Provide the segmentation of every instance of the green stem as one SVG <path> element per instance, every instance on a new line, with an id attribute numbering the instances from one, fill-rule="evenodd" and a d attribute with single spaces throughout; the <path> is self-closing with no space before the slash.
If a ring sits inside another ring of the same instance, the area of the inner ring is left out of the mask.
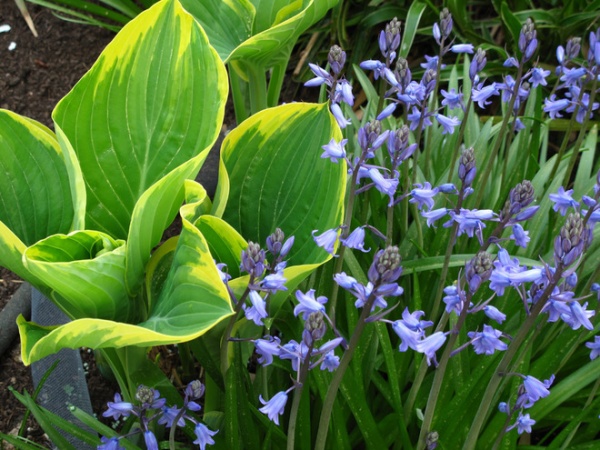
<path id="1" fill-rule="evenodd" d="M 229 64 L 229 73 L 231 93 L 237 125 L 241 123 L 249 116 L 246 106 L 246 99 L 241 88 L 243 81 L 239 76 L 234 68 Z"/>
<path id="2" fill-rule="evenodd" d="M 286 73 L 287 64 L 281 63 L 274 66 L 272 70 L 271 75 L 268 86 L 267 97 L 267 106 L 270 107 L 278 106 L 282 86 Z M 289 61 L 288 57 L 285 61 Z"/>
<path id="3" fill-rule="evenodd" d="M 550 281 L 538 301 L 533 307 L 505 352 L 497 368 L 495 376 L 492 377 L 489 382 L 473 421 L 466 441 L 463 447 L 464 450 L 472 450 L 476 448 L 478 437 L 484 423 L 487 418 L 490 406 L 494 403 L 494 398 L 498 391 L 503 375 L 508 372 L 508 368 L 513 358 L 529 334 L 554 288 L 560 280 L 565 269 L 562 265 L 559 265 Z"/>
<path id="4" fill-rule="evenodd" d="M 231 317 L 228 323 L 221 342 L 220 354 L 221 372 L 224 377 L 226 373 L 229 366 L 228 362 L 228 358 L 229 340 L 234 326 L 239 316 L 241 310 L 246 298 L 250 292 L 250 288 L 246 288 L 245 292 L 236 304 L 235 303 L 234 313 Z M 252 275 L 248 284 L 252 284 L 253 280 Z"/>
<path id="5" fill-rule="evenodd" d="M 376 298 L 372 293 L 366 301 L 349 343 L 348 348 L 343 355 L 339 365 L 335 372 L 324 399 L 323 406 L 320 417 L 318 430 L 315 443 L 315 450 L 324 450 L 325 448 L 331 415 L 337 393 L 344 375 L 351 361 L 359 340 L 366 325 L 366 320 L 369 316 L 374 302 Z M 374 292 L 378 286 L 374 286 L 373 292 Z"/>
<path id="6" fill-rule="evenodd" d="M 465 301 L 458 320 L 451 333 L 445 348 L 444 352 L 436 370 L 432 386 L 430 391 L 422 424 L 417 449 L 425 448 L 427 434 L 431 431 L 430 428 L 432 423 L 436 405 L 442 385 L 446 369 L 452 352 L 459 333 L 466 319 L 467 313 L 472 295 L 467 289 L 467 297 Z"/>
<path id="7" fill-rule="evenodd" d="M 512 116 L 512 112 L 518 93 L 518 89 L 521 83 L 523 72 L 523 61 L 519 66 L 518 71 L 514 86 L 510 100 L 504 116 L 500 130 L 494 144 L 493 150 L 489 156 L 485 169 L 482 175 L 480 175 L 479 180 L 488 180 L 495 160 L 497 156 L 505 134 L 506 133 L 509 120 Z M 480 186 L 477 195 L 474 206 L 476 208 L 479 206 L 485 193 L 484 186 Z"/>
<path id="8" fill-rule="evenodd" d="M 444 38 L 442 38 L 440 48 L 440 52 L 438 56 L 436 72 L 435 86 L 433 90 L 432 96 L 429 103 L 430 107 L 429 110 L 433 111 L 437 103 L 438 92 L 440 77 L 441 68 L 442 64 L 444 43 Z M 428 133 L 425 137 L 425 141 L 424 156 L 425 159 L 424 164 L 424 176 L 425 180 L 429 180 L 429 173 L 431 154 L 431 143 L 432 133 Z"/>
<path id="9" fill-rule="evenodd" d="M 453 150 L 452 158 L 448 175 L 448 182 L 451 182 L 453 176 L 455 165 L 458 159 L 460 147 L 462 142 L 466 126 L 468 115 L 471 109 L 472 103 L 472 97 L 469 97 L 460 127 L 456 144 Z"/>
<path id="10" fill-rule="evenodd" d="M 247 70 L 249 81 L 250 111 L 252 115 L 267 108 L 268 103 L 267 100 L 267 94 L 266 73 L 262 68 L 254 66 L 251 63 L 244 66 Z"/>
<path id="11" fill-rule="evenodd" d="M 589 103 L 590 107 L 586 112 L 584 118 L 578 137 L 573 149 L 567 170 L 563 179 L 563 186 L 567 186 L 570 180 L 571 174 L 573 170 L 577 160 L 577 156 L 582 143 L 586 133 L 587 127 L 591 114 L 591 105 L 593 105 L 595 99 L 597 82 L 597 77 L 592 84 L 592 89 L 590 95 Z M 582 97 L 581 92 L 579 97 Z"/>
<path id="12" fill-rule="evenodd" d="M 298 412 L 301 398 L 303 391 L 304 385 L 308 377 L 308 373 L 310 366 L 310 356 L 314 347 L 314 340 L 309 346 L 306 353 L 306 357 L 302 362 L 300 369 L 297 386 L 294 390 L 294 397 L 290 412 L 290 417 L 288 426 L 287 443 L 287 450 L 294 450 L 295 446 L 295 436 Z"/>

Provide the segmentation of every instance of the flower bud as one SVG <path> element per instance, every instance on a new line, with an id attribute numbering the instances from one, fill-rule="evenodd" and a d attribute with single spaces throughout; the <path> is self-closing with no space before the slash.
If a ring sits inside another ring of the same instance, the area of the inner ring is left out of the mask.
<path id="1" fill-rule="evenodd" d="M 586 240 L 584 234 L 584 223 L 579 212 L 569 214 L 569 215 L 559 234 L 555 239 L 554 246 L 554 259 L 557 266 L 560 264 L 567 267 L 574 263 L 577 258 L 582 254 Z"/>
<path id="2" fill-rule="evenodd" d="M 401 22 L 395 17 L 385 26 L 385 32 L 382 32 L 380 36 L 379 46 L 382 53 L 386 58 L 399 47 L 400 42 L 400 38 Z"/>
<path id="3" fill-rule="evenodd" d="M 577 37 L 573 37 L 568 40 L 566 46 L 565 52 L 568 59 L 574 59 L 578 57 L 581 47 L 581 38 Z"/>
<path id="4" fill-rule="evenodd" d="M 399 277 L 402 271 L 400 254 L 397 246 L 389 246 L 384 250 L 378 251 L 368 272 L 368 279 L 374 284 L 378 282 L 387 283 L 392 283 Z"/>
<path id="5" fill-rule="evenodd" d="M 338 45 L 333 45 L 330 49 L 328 56 L 328 61 L 330 65 L 333 72 L 337 75 L 341 72 L 345 64 L 346 58 L 346 54 Z"/>
<path id="6" fill-rule="evenodd" d="M 470 187 L 476 175 L 476 170 L 474 153 L 474 149 L 471 147 L 464 150 L 463 151 L 459 160 L 458 175 L 464 187 Z"/>
<path id="7" fill-rule="evenodd" d="M 310 336 L 311 342 L 304 342 L 308 345 L 312 342 L 316 341 L 322 338 L 327 330 L 327 326 L 322 312 L 318 311 L 310 313 L 305 323 L 305 330 Z M 309 337 L 306 335 L 305 339 Z"/>
<path id="8" fill-rule="evenodd" d="M 443 9 L 440 13 L 440 28 L 441 34 L 443 39 L 445 39 L 451 34 L 453 25 L 452 15 L 447 8 L 443 8 Z"/>
<path id="9" fill-rule="evenodd" d="M 188 384 L 185 390 L 185 394 L 191 399 L 198 399 L 202 397 L 204 393 L 205 388 L 201 381 L 199 380 L 194 380 Z"/>
<path id="10" fill-rule="evenodd" d="M 483 282 L 487 281 L 490 277 L 492 272 L 493 264 L 491 257 L 487 252 L 481 251 L 474 256 L 466 265 L 466 271 L 465 276 L 471 292 L 475 292 Z"/>
<path id="11" fill-rule="evenodd" d="M 265 260 L 265 252 L 261 249 L 260 245 L 253 242 L 249 241 L 247 250 L 242 251 L 242 258 L 241 269 L 247 272 L 255 277 L 260 277 L 263 273 L 265 268 L 264 264 Z"/>
<path id="12" fill-rule="evenodd" d="M 469 75 L 472 82 L 477 74 L 482 71 L 485 66 L 487 62 L 486 55 L 486 51 L 478 48 L 476 53 L 470 65 L 469 71 Z"/>
<path id="13" fill-rule="evenodd" d="M 518 43 L 519 50 L 523 53 L 525 61 L 529 60 L 537 47 L 537 43 L 535 26 L 531 18 L 528 18 L 525 23 L 522 27 Z"/>
<path id="14" fill-rule="evenodd" d="M 500 220 L 502 221 L 519 213 L 526 207 L 532 203 L 535 197 L 535 194 L 533 186 L 529 180 L 525 180 L 522 182 L 517 184 L 509 193 L 509 198 L 506 202 L 503 209 L 500 214 Z"/>
<path id="15" fill-rule="evenodd" d="M 399 57 L 396 62 L 395 71 L 395 76 L 398 81 L 400 86 L 404 89 L 410 83 L 412 79 L 412 75 L 408 65 L 408 61 L 405 58 Z"/>
<path id="16" fill-rule="evenodd" d="M 140 403 L 145 404 L 151 404 L 154 400 L 154 391 L 152 388 L 142 385 L 140 385 L 137 390 L 135 396 L 135 397 Z"/>

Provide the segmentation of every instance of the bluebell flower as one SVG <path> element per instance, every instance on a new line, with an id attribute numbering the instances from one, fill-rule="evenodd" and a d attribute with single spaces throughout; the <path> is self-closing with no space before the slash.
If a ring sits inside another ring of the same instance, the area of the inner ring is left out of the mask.
<path id="1" fill-rule="evenodd" d="M 115 393 L 114 398 L 114 402 L 107 402 L 108 407 L 107 411 L 103 412 L 103 417 L 111 417 L 115 420 L 118 420 L 121 416 L 128 417 L 133 411 L 133 404 L 129 402 L 122 401 L 122 397 L 119 393 Z"/>
<path id="2" fill-rule="evenodd" d="M 399 181 L 397 178 L 384 178 L 380 172 L 376 168 L 372 168 L 368 170 L 369 176 L 374 183 L 376 189 L 382 193 L 390 197 L 390 201 L 388 205 L 389 207 L 393 202 L 393 198 L 395 194 Z"/>
<path id="3" fill-rule="evenodd" d="M 457 188 L 456 187 L 453 183 L 444 183 L 440 185 L 436 188 L 442 193 L 447 194 L 457 194 L 459 193 Z"/>
<path id="4" fill-rule="evenodd" d="M 490 318 L 500 324 L 502 324 L 506 319 L 506 315 L 496 308 L 495 306 L 491 305 L 486 305 L 483 310 L 486 316 Z"/>
<path id="5" fill-rule="evenodd" d="M 494 290 L 498 296 L 503 296 L 505 288 L 511 286 L 516 287 L 525 282 L 531 282 L 539 280 L 542 276 L 543 272 L 541 268 L 527 270 L 525 266 L 521 266 L 517 258 L 511 259 L 507 251 L 500 247 L 498 252 L 497 259 L 494 263 L 495 268 L 492 273 L 490 279 L 490 289 Z"/>
<path id="6" fill-rule="evenodd" d="M 558 211 L 563 216 L 565 216 L 568 208 L 571 207 L 575 209 L 579 208 L 579 203 L 572 198 L 573 189 L 572 189 L 566 191 L 561 185 L 556 194 L 549 194 L 550 200 L 554 202 L 553 207 L 554 211 Z"/>
<path id="7" fill-rule="evenodd" d="M 594 338 L 594 342 L 588 342 L 584 345 L 588 348 L 591 349 L 590 355 L 590 359 L 593 360 L 600 356 L 600 336 L 595 336 Z"/>
<path id="8" fill-rule="evenodd" d="M 451 220 L 445 223 L 443 227 L 448 227 L 452 225 L 452 221 L 458 223 L 458 231 L 457 235 L 459 236 L 466 233 L 469 237 L 473 237 L 475 233 L 481 244 L 482 242 L 482 229 L 486 227 L 482 220 L 491 220 L 494 218 L 494 214 L 492 210 L 470 210 L 461 208 L 459 214 L 454 211 L 450 211 Z"/>
<path id="9" fill-rule="evenodd" d="M 395 103 L 390 103 L 390 104 L 386 106 L 376 118 L 376 119 L 380 121 L 392 115 L 398 105 Z"/>
<path id="10" fill-rule="evenodd" d="M 362 308 L 366 303 L 373 290 L 374 285 L 369 281 L 366 286 L 359 283 L 356 283 L 353 288 L 354 289 L 349 290 L 357 299 L 355 302 L 355 308 Z M 371 309 L 372 311 L 378 308 L 382 309 L 387 307 L 387 303 L 384 298 L 376 293 L 375 300 Z M 395 293 L 389 294 L 393 296 L 400 296 L 403 292 L 402 288 L 396 285 L 397 288 Z"/>
<path id="11" fill-rule="evenodd" d="M 97 450 L 125 450 L 125 447 L 121 446 L 119 442 L 119 439 L 114 437 L 110 439 L 102 435 L 101 440 L 102 444 L 98 446 L 97 445 Z"/>
<path id="12" fill-rule="evenodd" d="M 294 309 L 294 315 L 298 317 L 301 313 L 303 319 L 307 320 L 310 314 L 314 312 L 320 312 L 325 313 L 325 303 L 327 303 L 327 298 L 324 296 L 320 296 L 315 299 L 315 289 L 310 289 L 307 293 L 303 293 L 298 289 L 295 294 L 297 299 L 299 303 Z"/>
<path id="13" fill-rule="evenodd" d="M 392 323 L 392 328 L 396 334 L 397 334 L 401 341 L 399 348 L 399 352 L 405 352 L 410 348 L 416 351 L 418 343 L 421 341 L 423 334 L 421 331 L 416 331 L 411 329 L 401 320 L 397 320 Z"/>
<path id="14" fill-rule="evenodd" d="M 416 130 L 419 125 L 421 121 L 421 117 L 424 116 L 422 125 L 424 128 L 432 125 L 431 118 L 430 120 L 430 115 L 427 110 L 427 108 L 424 108 L 423 111 L 419 110 L 418 108 L 413 106 L 412 112 L 407 115 L 407 119 L 409 120 L 410 124 L 410 128 L 412 131 Z"/>
<path id="15" fill-rule="evenodd" d="M 340 240 L 346 247 L 362 251 L 363 252 L 369 252 L 371 249 L 364 249 L 364 244 L 365 234 L 364 227 L 358 227 L 346 238 L 340 238 Z"/>
<path id="16" fill-rule="evenodd" d="M 196 440 L 193 441 L 193 443 L 199 445 L 200 450 L 205 450 L 207 445 L 214 445 L 215 443 L 212 437 L 213 436 L 218 433 L 219 430 L 214 431 L 209 429 L 208 427 L 201 423 L 197 423 L 195 427 L 194 432 L 196 436 Z"/>
<path id="17" fill-rule="evenodd" d="M 531 419 L 529 414 L 524 414 L 520 413 L 515 423 L 506 429 L 506 431 L 510 431 L 516 427 L 519 435 L 525 432 L 530 434 L 532 431 L 531 427 L 537 422 L 535 420 Z"/>
<path id="18" fill-rule="evenodd" d="M 511 56 L 504 61 L 503 66 L 506 67 L 513 67 L 518 68 L 519 66 L 519 64 L 516 58 Z"/>
<path id="19" fill-rule="evenodd" d="M 332 45 L 328 53 L 328 62 L 332 70 L 337 77 L 340 74 L 346 61 L 346 53 L 342 49 L 342 48 L 337 45 Z"/>
<path id="20" fill-rule="evenodd" d="M 428 227 L 435 226 L 435 222 L 443 217 L 448 213 L 448 209 L 446 208 L 440 208 L 438 209 L 432 210 L 425 212 L 427 211 L 421 211 L 421 215 L 427 219 L 427 225 Z"/>
<path id="21" fill-rule="evenodd" d="M 377 80 L 380 76 L 387 81 L 393 86 L 397 86 L 398 82 L 395 77 L 393 73 L 383 62 L 376 60 L 368 60 L 360 63 L 360 67 L 365 70 L 372 70 L 374 77 Z"/>
<path id="22" fill-rule="evenodd" d="M 523 53 L 524 62 L 525 61 L 529 60 L 533 55 L 537 47 L 538 42 L 536 36 L 536 32 L 534 24 L 532 20 L 528 18 L 522 27 L 519 38 L 518 43 L 519 50 Z"/>
<path id="23" fill-rule="evenodd" d="M 260 245 L 249 240 L 247 249 L 242 251 L 240 269 L 248 273 L 255 278 L 261 277 L 265 270 L 265 251 L 261 249 Z"/>
<path id="24" fill-rule="evenodd" d="M 344 272 L 340 272 L 342 273 L 335 274 L 334 277 L 334 281 L 341 287 L 345 289 L 353 289 L 354 287 L 358 282 L 355 278 L 349 276 Z"/>
<path id="25" fill-rule="evenodd" d="M 335 355 L 333 351 L 329 351 L 324 357 L 322 361 L 320 366 L 320 370 L 328 370 L 329 372 L 333 372 L 338 367 L 340 363 L 340 359 L 339 357 Z"/>
<path id="26" fill-rule="evenodd" d="M 467 334 L 470 339 L 476 354 L 481 354 L 492 355 L 496 350 L 503 351 L 507 349 L 507 344 L 498 339 L 502 336 L 502 332 L 494 329 L 488 325 L 484 325 L 484 328 L 482 332 L 468 332 Z"/>
<path id="27" fill-rule="evenodd" d="M 331 161 L 337 163 L 339 159 L 344 159 L 346 156 L 345 146 L 348 140 L 343 138 L 339 143 L 333 137 L 328 144 L 321 146 L 324 151 L 321 155 L 321 158 L 330 158 Z"/>
<path id="28" fill-rule="evenodd" d="M 253 321 L 256 325 L 260 326 L 264 325 L 262 320 L 268 317 L 268 314 L 266 310 L 266 303 L 259 293 L 251 289 L 249 293 L 249 298 L 252 305 L 253 306 L 249 307 L 245 304 L 242 306 L 244 310 L 245 316 L 247 319 Z"/>
<path id="29" fill-rule="evenodd" d="M 498 406 L 499 413 L 500 412 L 506 414 L 507 414 L 510 412 L 510 408 L 508 403 L 504 402 L 500 402 Z"/>
<path id="30" fill-rule="evenodd" d="M 524 392 L 517 401 L 517 404 L 526 408 L 530 408 L 536 402 L 540 399 L 547 397 L 550 393 L 549 389 L 554 381 L 555 377 L 553 374 L 549 379 L 543 381 L 543 382 L 532 376 L 528 375 L 529 376 L 523 376 L 523 382 Z"/>
<path id="31" fill-rule="evenodd" d="M 534 88 L 540 85 L 544 86 L 548 85 L 547 84 L 546 78 L 550 75 L 551 71 L 536 67 L 531 70 L 531 83 Z"/>
<path id="32" fill-rule="evenodd" d="M 279 425 L 279 416 L 283 414 L 286 403 L 287 403 L 288 395 L 286 391 L 281 391 L 276 394 L 268 401 L 263 400 L 262 395 L 259 396 L 259 399 L 264 406 L 258 410 L 267 415 L 269 419 L 277 425 Z"/>
<path id="33" fill-rule="evenodd" d="M 340 128 L 342 128 L 342 129 L 351 124 L 351 121 L 345 117 L 338 103 L 332 103 L 330 107 L 331 112 L 336 120 Z"/>
<path id="34" fill-rule="evenodd" d="M 439 61 L 439 57 L 437 56 L 433 56 L 425 55 L 426 62 L 420 64 L 421 67 L 427 70 L 431 69 L 433 70 L 437 70 Z M 444 68 L 445 66 L 443 63 L 441 68 Z"/>
<path id="35" fill-rule="evenodd" d="M 441 45 L 441 32 L 438 22 L 434 23 L 432 30 L 432 34 L 438 45 Z"/>
<path id="36" fill-rule="evenodd" d="M 543 111 L 549 113 L 549 117 L 552 119 L 563 117 L 559 112 L 568 108 L 571 103 L 571 101 L 567 99 L 560 99 L 556 100 L 555 94 L 552 94 L 549 98 L 544 99 L 544 106 Z"/>
<path id="37" fill-rule="evenodd" d="M 415 81 L 411 81 L 396 97 L 407 105 L 415 105 L 421 103 L 425 99 L 426 95 L 426 89 L 424 85 Z"/>
<path id="38" fill-rule="evenodd" d="M 259 283 L 259 289 L 270 293 L 274 293 L 280 291 L 286 291 L 288 288 L 284 285 L 287 281 L 283 273 L 283 269 L 285 268 L 285 264 L 281 263 L 277 266 L 281 268 L 275 272 L 268 275 L 263 278 Z"/>
<path id="39" fill-rule="evenodd" d="M 460 125 L 461 121 L 458 117 L 448 117 L 438 113 L 435 115 L 436 119 L 440 125 L 442 125 L 443 129 L 442 134 L 453 134 L 454 130 L 456 126 Z"/>
<path id="40" fill-rule="evenodd" d="M 417 187 L 410 192 L 411 198 L 408 203 L 415 203 L 418 205 L 418 209 L 421 210 L 423 205 L 427 206 L 430 211 L 434 204 L 434 197 L 439 193 L 439 188 L 433 188 L 429 182 L 426 182 L 423 184 L 418 183 L 414 185 Z"/>
<path id="41" fill-rule="evenodd" d="M 480 84 L 473 88 L 471 97 L 473 102 L 477 103 L 480 108 L 485 109 L 485 106 L 489 105 L 492 101 L 488 101 L 491 96 L 495 95 L 499 95 L 497 84 L 495 83 L 485 86 L 484 87 L 482 82 Z"/>
<path id="42" fill-rule="evenodd" d="M 157 450 L 159 449 L 157 440 L 153 432 L 149 430 L 148 430 L 144 432 L 144 437 L 145 443 L 147 450 Z"/>
<path id="43" fill-rule="evenodd" d="M 426 338 L 417 343 L 416 350 L 420 353 L 425 354 L 428 366 L 433 361 L 434 365 L 437 366 L 436 351 L 443 345 L 447 338 L 444 332 L 439 331 L 434 333 Z"/>
<path id="44" fill-rule="evenodd" d="M 462 310 L 466 299 L 464 291 L 459 291 L 456 285 L 452 285 L 444 288 L 443 292 L 446 294 L 443 298 L 443 301 L 446 305 L 445 311 L 449 314 L 453 311 L 458 315 L 460 314 Z"/>
<path id="45" fill-rule="evenodd" d="M 592 283 L 590 290 L 593 292 L 596 292 L 598 297 L 598 301 L 600 301 L 600 284 L 598 283 Z"/>
<path id="46" fill-rule="evenodd" d="M 526 248 L 529 241 L 530 241 L 530 237 L 528 236 L 529 232 L 524 230 L 522 226 L 518 223 L 512 226 L 512 233 L 510 238 L 514 240 L 517 246 L 524 248 Z"/>
<path id="47" fill-rule="evenodd" d="M 231 275 L 224 270 L 227 268 L 227 265 L 223 263 L 216 263 L 216 261 L 215 261 L 218 273 L 219 273 L 220 278 L 223 283 L 227 283 L 231 278 Z"/>
<path id="48" fill-rule="evenodd" d="M 463 94 L 460 92 L 458 92 L 453 88 L 448 91 L 441 89 L 441 93 L 444 98 L 441 103 L 442 105 L 447 106 L 450 110 L 458 108 L 464 108 L 463 99 Z"/>
<path id="49" fill-rule="evenodd" d="M 280 353 L 281 343 L 280 339 L 278 337 L 267 336 L 263 339 L 257 339 L 253 341 L 255 346 L 256 351 L 259 356 L 258 363 L 264 366 L 270 365 L 273 361 L 273 356 L 279 356 Z"/>
<path id="50" fill-rule="evenodd" d="M 354 97 L 352 93 L 352 86 L 348 81 L 344 79 L 345 80 L 339 80 L 336 85 L 332 100 L 337 103 L 342 101 L 351 106 L 355 105 L 354 104 Z"/>
<path id="51" fill-rule="evenodd" d="M 561 317 L 573 330 L 577 330 L 582 326 L 590 331 L 594 329 L 592 324 L 588 318 L 595 316 L 595 311 L 586 309 L 587 303 L 582 306 L 578 301 L 573 301 L 569 303 L 570 313 L 569 315 L 562 315 Z"/>
<path id="52" fill-rule="evenodd" d="M 283 360 L 290 360 L 292 364 L 293 371 L 298 372 L 301 362 L 305 360 L 308 354 L 309 348 L 303 339 L 300 343 L 294 340 L 290 340 L 289 342 L 282 346 L 280 351 L 279 358 Z"/>
<path id="53" fill-rule="evenodd" d="M 308 87 L 314 87 L 319 86 L 323 84 L 326 84 L 331 87 L 333 83 L 333 78 L 330 73 L 325 70 L 317 65 L 309 63 L 309 67 L 316 77 L 306 82 L 304 85 Z"/>
<path id="54" fill-rule="evenodd" d="M 181 427 L 185 426 L 185 421 L 183 415 L 179 415 L 181 409 L 176 406 L 168 407 L 164 406 L 160 417 L 158 420 L 158 425 L 165 425 L 169 428 L 173 426 L 176 418 L 178 419 L 176 425 Z"/>
<path id="55" fill-rule="evenodd" d="M 315 242 L 318 246 L 322 248 L 330 254 L 334 256 L 334 247 L 337 241 L 338 237 L 338 231 L 339 227 L 337 227 L 326 231 L 319 236 L 315 236 L 315 233 L 319 230 L 313 230 L 312 235 Z"/>
<path id="56" fill-rule="evenodd" d="M 469 72 L 469 76 L 473 84 L 475 84 L 474 81 L 478 73 L 482 71 L 487 63 L 486 52 L 480 48 L 478 48 L 470 64 Z"/>
<path id="57" fill-rule="evenodd" d="M 563 68 L 563 74 L 559 79 L 564 82 L 567 87 L 576 83 L 587 73 L 587 69 L 583 67 L 578 67 L 570 69 L 568 68 Z"/>
<path id="58" fill-rule="evenodd" d="M 450 47 L 450 51 L 454 53 L 464 53 L 473 54 L 474 50 L 474 48 L 473 44 L 455 44 Z"/>

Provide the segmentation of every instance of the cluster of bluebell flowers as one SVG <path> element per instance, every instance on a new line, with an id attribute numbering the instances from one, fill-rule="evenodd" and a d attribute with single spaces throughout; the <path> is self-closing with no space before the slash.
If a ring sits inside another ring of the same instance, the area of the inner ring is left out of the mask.
<path id="1" fill-rule="evenodd" d="M 186 386 L 184 399 L 182 407 L 172 406 L 166 406 L 166 400 L 160 397 L 159 391 L 142 385 L 137 390 L 135 398 L 137 403 L 128 402 L 124 401 L 119 393 L 115 394 L 113 402 L 108 402 L 108 409 L 103 413 L 103 417 L 111 417 L 115 420 L 132 416 L 136 417 L 139 422 L 139 427 L 129 435 L 109 438 L 102 436 L 102 444 L 97 447 L 98 450 L 125 450 L 120 444 L 120 440 L 135 433 L 142 433 L 147 450 L 159 450 L 159 445 L 152 428 L 153 421 L 158 425 L 163 425 L 167 428 L 176 427 L 185 427 L 186 421 L 193 424 L 196 437 L 193 443 L 198 445 L 201 450 L 205 450 L 206 446 L 215 444 L 213 437 L 218 431 L 211 430 L 204 424 L 196 419 L 193 413 L 197 413 L 202 409 L 198 401 L 204 394 L 204 386 L 199 380 L 194 380 Z"/>

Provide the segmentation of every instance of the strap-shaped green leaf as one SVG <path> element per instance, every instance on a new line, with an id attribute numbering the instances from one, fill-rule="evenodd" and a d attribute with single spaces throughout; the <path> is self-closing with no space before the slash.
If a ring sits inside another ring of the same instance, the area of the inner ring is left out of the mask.
<path id="1" fill-rule="evenodd" d="M 321 157 L 322 151 L 321 147 L 332 139 L 341 140 L 341 133 L 326 104 L 311 104 L 295 103 L 265 110 L 249 118 L 229 134 L 223 144 L 221 157 L 229 177 L 220 179 L 219 183 L 229 183 L 229 195 L 222 218 L 231 225 L 246 239 L 264 245 L 267 237 L 279 226 L 287 236 L 295 236 L 295 242 L 289 258 L 289 265 L 311 264 L 324 262 L 329 255 L 315 244 L 311 234 L 313 230 L 323 231 L 341 225 L 346 181 L 346 166 L 345 162 L 335 163 Z"/>
<path id="2" fill-rule="evenodd" d="M 70 141 L 78 157 L 87 188 L 87 205 L 86 226 L 122 239 L 127 237 L 132 213 L 138 200 L 148 188 L 174 169 L 204 151 L 215 141 L 221 126 L 227 92 L 227 80 L 224 66 L 199 25 L 175 0 L 166 0 L 158 3 L 129 23 L 106 48 L 92 68 L 56 107 L 53 117 Z"/>

